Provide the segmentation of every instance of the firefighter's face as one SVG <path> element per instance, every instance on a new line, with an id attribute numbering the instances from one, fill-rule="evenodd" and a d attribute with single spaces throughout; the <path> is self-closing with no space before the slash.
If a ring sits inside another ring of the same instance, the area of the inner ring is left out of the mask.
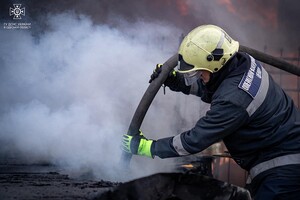
<path id="1" fill-rule="evenodd" d="M 189 86 L 195 83 L 200 77 L 202 72 L 199 70 L 195 71 L 189 72 L 183 74 L 185 82 L 185 85 L 188 86 Z"/>
<path id="2" fill-rule="evenodd" d="M 185 83 L 188 86 L 192 85 L 194 83 L 200 78 L 205 85 L 210 79 L 210 72 L 203 70 L 196 70 L 198 71 L 194 71 L 182 74 L 184 75 Z"/>
<path id="3" fill-rule="evenodd" d="M 203 82 L 204 84 L 205 82 L 205 84 L 209 82 L 210 78 L 210 72 L 205 70 L 201 70 L 202 72 L 200 78 Z"/>

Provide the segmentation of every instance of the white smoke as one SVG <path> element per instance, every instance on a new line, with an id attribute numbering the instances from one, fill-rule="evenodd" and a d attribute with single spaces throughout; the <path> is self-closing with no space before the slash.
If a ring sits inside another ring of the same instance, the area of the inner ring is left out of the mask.
<path id="1" fill-rule="evenodd" d="M 72 13 L 49 15 L 45 31 L 34 36 L 30 31 L 12 30 L 2 30 L 0 40 L 2 46 L 0 50 L 1 78 L 0 91 L 1 89 L 0 136 L 1 150 L 7 154 L 19 154 L 27 159 L 27 163 L 48 162 L 64 167 L 68 172 L 76 174 L 85 173 L 91 173 L 97 177 L 110 180 L 118 180 L 122 179 L 116 171 L 121 155 L 120 145 L 122 133 L 126 133 L 133 114 L 144 92 L 148 86 L 149 77 L 156 63 L 163 62 L 176 52 L 179 42 L 180 30 L 165 24 L 155 24 L 140 22 L 129 24 L 122 22 L 118 28 L 113 28 L 106 25 L 96 25 L 86 16 L 78 16 Z M 156 139 L 177 134 L 174 125 L 178 123 L 175 116 L 183 112 L 173 109 L 178 102 L 175 94 L 168 93 L 168 97 L 162 96 L 161 91 L 150 110 L 143 126 L 145 135 L 150 138 Z M 154 159 L 154 160 L 135 157 L 132 163 L 141 163 L 148 162 L 133 177 L 140 176 L 160 171 L 166 171 L 170 169 L 169 160 Z"/>

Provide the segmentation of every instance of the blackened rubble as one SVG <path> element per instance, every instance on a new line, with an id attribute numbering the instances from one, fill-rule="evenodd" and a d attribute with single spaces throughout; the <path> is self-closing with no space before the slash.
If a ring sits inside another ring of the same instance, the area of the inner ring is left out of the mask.
<path id="1" fill-rule="evenodd" d="M 55 166 L 47 165 L 38 165 L 6 164 L 0 164 L 0 199 L 25 199 L 29 200 L 34 199 L 53 199 L 55 200 L 62 199 L 66 200 L 71 199 L 92 199 L 96 196 L 98 196 L 102 193 L 119 184 L 107 181 L 76 180 L 71 178 L 67 175 L 58 173 L 59 169 L 55 168 Z"/>
<path id="2" fill-rule="evenodd" d="M 140 200 L 140 199 L 147 200 L 169 200 L 173 199 L 180 200 L 205 200 L 209 199 L 236 200 L 251 200 L 250 193 L 245 189 L 214 179 L 210 177 L 197 174 L 177 173 L 159 173 L 161 174 L 156 174 L 146 177 L 134 180 L 120 185 L 96 197 L 95 200 L 117 200 L 121 199 Z"/>
<path id="3" fill-rule="evenodd" d="M 249 200 L 250 196 L 248 191 L 244 189 L 215 179 L 211 177 L 207 170 L 193 171 L 195 170 L 185 171 L 183 174 L 181 168 L 175 173 L 160 173 L 123 183 L 119 183 L 101 180 L 77 179 L 71 178 L 59 168 L 50 164 L 26 164 L 21 160 L 16 159 L 12 160 L 6 160 L 0 157 L 0 199 L 10 200 L 11 199 L 24 199 L 28 200 L 45 199 L 57 200 L 88 199 L 102 200 L 111 199 L 141 199 L 145 200 L 150 199 L 186 199 L 190 200 L 197 199 L 242 199 Z M 201 159 L 201 163 L 206 166 L 210 161 Z M 198 166 L 194 159 L 193 165 Z"/>

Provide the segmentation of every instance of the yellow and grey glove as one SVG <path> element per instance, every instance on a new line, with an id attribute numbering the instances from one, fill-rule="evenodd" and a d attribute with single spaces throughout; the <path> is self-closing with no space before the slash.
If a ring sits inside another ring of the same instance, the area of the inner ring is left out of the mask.
<path id="1" fill-rule="evenodd" d="M 150 83 L 155 79 L 158 77 L 162 70 L 162 64 L 157 64 L 150 77 L 149 83 Z M 177 71 L 173 70 L 169 73 L 169 77 L 168 75 L 167 79 L 164 84 L 167 86 L 169 85 L 167 84 L 169 79 L 176 77 L 176 72 Z"/>
<path id="2" fill-rule="evenodd" d="M 122 144 L 122 150 L 128 153 L 144 156 L 146 156 L 152 158 L 154 157 L 151 152 L 151 145 L 153 144 L 153 140 L 148 140 L 148 139 L 144 137 L 143 133 L 140 130 L 140 134 L 136 136 L 133 136 L 126 134 L 123 135 Z"/>

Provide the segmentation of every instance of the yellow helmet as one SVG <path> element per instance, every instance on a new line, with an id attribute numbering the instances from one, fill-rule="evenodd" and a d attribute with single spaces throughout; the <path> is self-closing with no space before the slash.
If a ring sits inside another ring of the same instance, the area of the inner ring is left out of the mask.
<path id="1" fill-rule="evenodd" d="M 181 73 L 186 73 L 198 70 L 206 70 L 212 73 L 219 71 L 232 56 L 237 52 L 239 47 L 239 43 L 231 38 L 224 30 L 217 26 L 211 25 L 203 25 L 196 28 L 189 33 L 183 40 L 179 48 L 179 60 L 178 71 Z"/>

